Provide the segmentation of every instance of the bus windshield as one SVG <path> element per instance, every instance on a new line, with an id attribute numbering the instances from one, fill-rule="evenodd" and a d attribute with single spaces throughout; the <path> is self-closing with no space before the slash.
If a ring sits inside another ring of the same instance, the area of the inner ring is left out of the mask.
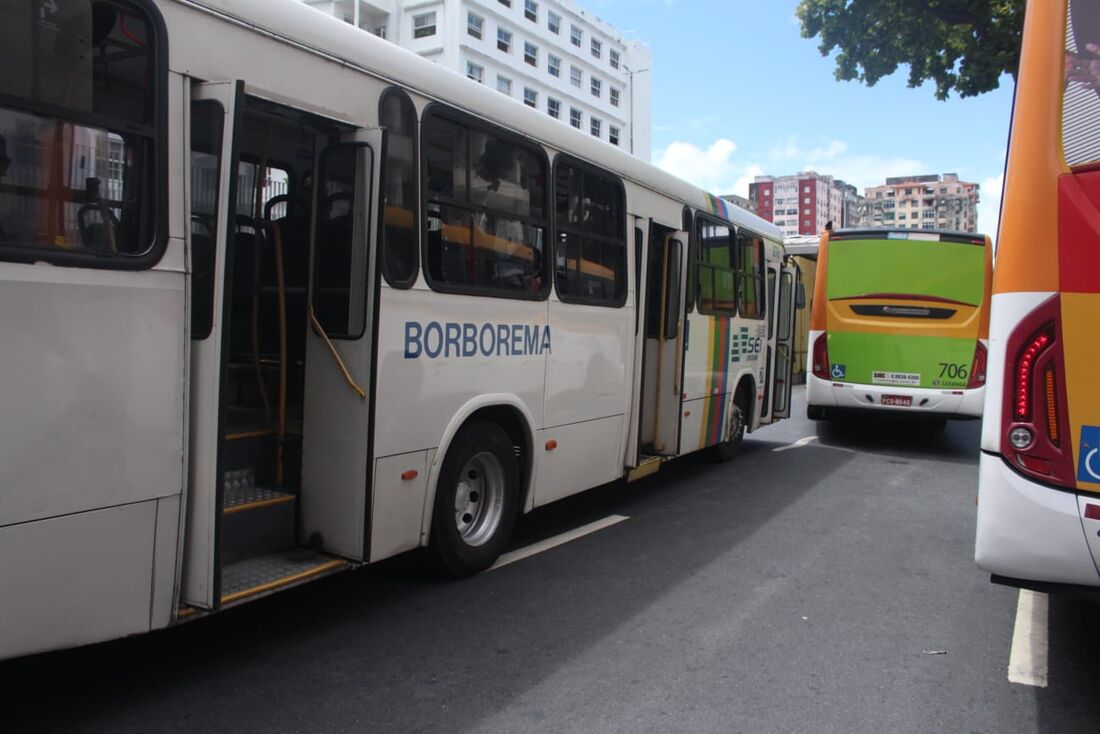
<path id="1" fill-rule="evenodd" d="M 941 241 L 938 235 L 911 233 L 907 239 L 878 237 L 864 233 L 852 238 L 833 237 L 829 245 L 827 279 L 827 299 L 832 300 L 871 297 L 943 301 L 974 306 L 981 305 L 983 297 L 985 254 L 981 242 Z"/>

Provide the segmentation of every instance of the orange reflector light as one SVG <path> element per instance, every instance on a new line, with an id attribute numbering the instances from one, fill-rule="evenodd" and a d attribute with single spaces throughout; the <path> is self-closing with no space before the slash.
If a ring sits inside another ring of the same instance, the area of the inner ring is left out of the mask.
<path id="1" fill-rule="evenodd" d="M 550 451 L 556 449 L 558 444 L 556 440 L 550 439 L 552 440 L 547 441 L 545 445 L 545 450 Z"/>
<path id="2" fill-rule="evenodd" d="M 690 411 L 685 411 L 684 414 L 685 417 L 687 417 L 691 415 Z"/>
<path id="3" fill-rule="evenodd" d="M 1086 504 L 1084 515 L 1085 519 L 1100 520 L 1100 505 Z"/>
<path id="4" fill-rule="evenodd" d="M 401 479 L 404 481 L 412 480 L 418 476 L 418 470 L 407 470 L 401 474 Z"/>
<path id="5" fill-rule="evenodd" d="M 1049 438 L 1055 445 L 1059 445 L 1059 440 L 1056 397 L 1056 383 L 1054 369 L 1048 368 L 1045 373 L 1045 390 L 1047 414 L 1048 434 Z"/>

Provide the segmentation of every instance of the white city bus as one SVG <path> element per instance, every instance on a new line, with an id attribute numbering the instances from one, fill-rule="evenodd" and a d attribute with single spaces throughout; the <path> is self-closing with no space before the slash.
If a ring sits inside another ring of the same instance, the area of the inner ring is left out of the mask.
<path id="1" fill-rule="evenodd" d="M 517 515 L 593 486 L 650 473 L 665 459 L 707 448 L 728 459 L 747 431 L 788 415 L 797 269 L 785 263 L 778 229 L 561 122 L 293 0 L 73 0 L 63 3 L 0 0 L 0 296 L 3 379 L 0 392 L 0 658 L 158 629 L 335 572 L 426 546 L 446 572 L 466 576 L 488 567 L 502 550 Z"/>

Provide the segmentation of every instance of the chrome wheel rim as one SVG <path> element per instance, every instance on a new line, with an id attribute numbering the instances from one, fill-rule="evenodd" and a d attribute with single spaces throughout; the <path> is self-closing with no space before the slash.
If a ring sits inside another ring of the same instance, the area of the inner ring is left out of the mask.
<path id="1" fill-rule="evenodd" d="M 495 533 L 501 522 L 504 504 L 504 472 L 500 461 L 496 455 L 490 452 L 481 452 L 470 458 L 463 467 L 456 486 L 454 506 L 456 527 L 462 540 L 470 546 L 480 546 L 487 542 Z"/>

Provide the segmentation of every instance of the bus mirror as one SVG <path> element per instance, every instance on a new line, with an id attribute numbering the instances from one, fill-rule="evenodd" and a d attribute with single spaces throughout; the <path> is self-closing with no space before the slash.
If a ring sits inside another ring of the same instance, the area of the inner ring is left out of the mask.
<path id="1" fill-rule="evenodd" d="M 795 297 L 795 305 L 796 309 L 804 309 L 806 305 L 806 301 L 805 286 L 803 282 L 798 282 L 797 285 Z"/>

